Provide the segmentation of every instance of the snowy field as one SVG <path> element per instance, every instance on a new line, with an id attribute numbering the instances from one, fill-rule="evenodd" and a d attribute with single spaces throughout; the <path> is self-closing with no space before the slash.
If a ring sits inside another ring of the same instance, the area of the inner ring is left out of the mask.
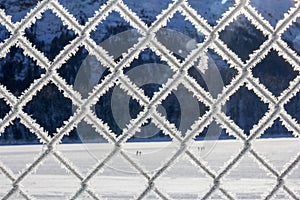
<path id="1" fill-rule="evenodd" d="M 90 188 L 102 197 L 108 199 L 130 199 L 139 194 L 146 188 L 147 180 L 136 171 L 121 155 L 117 154 L 107 164 L 102 172 L 97 174 L 90 182 Z M 21 182 L 24 190 L 29 194 L 37 199 L 68 199 L 81 187 L 78 179 L 61 166 L 55 157 L 51 155 L 44 160 L 43 164 L 38 167 L 35 172 L 29 175 Z M 192 164 L 184 155 L 170 170 L 156 180 L 155 184 L 159 190 L 167 194 L 173 199 L 200 199 L 209 189 L 214 181 L 199 168 Z M 268 191 L 272 189 L 276 183 L 276 179 L 264 168 L 260 167 L 250 154 L 246 154 L 238 165 L 227 174 L 221 181 L 222 187 L 239 199 L 262 199 Z M 129 143 L 124 146 L 124 152 L 136 162 L 140 164 L 149 175 L 155 173 L 156 169 L 169 158 L 176 148 L 169 143 L 163 142 L 151 143 Z M 258 153 L 266 158 L 278 172 L 285 169 L 287 163 L 300 152 L 300 140 L 289 138 L 291 139 L 262 139 L 253 142 L 253 146 Z M 241 142 L 230 140 L 223 140 L 211 143 L 196 142 L 190 149 L 196 156 L 206 162 L 210 169 L 220 173 L 227 161 L 237 154 L 242 146 Z M 66 144 L 57 146 L 58 151 L 75 165 L 80 172 L 84 176 L 102 159 L 111 151 L 111 146 L 107 144 L 98 145 L 92 144 Z M 0 161 L 16 176 L 26 168 L 26 164 L 30 163 L 43 151 L 43 146 L 38 145 L 30 146 L 0 146 Z M 285 178 L 285 185 L 300 197 L 300 171 L 297 167 Z M 11 181 L 0 173 L 0 200 L 11 188 Z M 287 199 L 290 197 L 281 189 L 274 199 Z M 224 199 L 221 195 L 217 192 L 211 199 Z M 154 193 L 150 193 L 146 199 L 158 199 Z M 88 195 L 84 193 L 78 199 L 89 199 Z M 17 193 L 12 199 L 23 199 Z M 137 155 L 136 151 L 141 151 L 141 155 Z"/>

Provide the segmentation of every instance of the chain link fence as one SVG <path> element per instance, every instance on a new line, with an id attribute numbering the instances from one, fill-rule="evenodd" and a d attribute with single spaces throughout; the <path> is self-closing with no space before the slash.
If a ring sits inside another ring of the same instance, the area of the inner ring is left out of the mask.
<path id="1" fill-rule="evenodd" d="M 211 178 L 211 186 L 200 199 L 209 199 L 214 193 L 219 192 L 225 200 L 237 198 L 225 189 L 222 180 L 225 175 L 236 166 L 246 153 L 251 154 L 256 160 L 276 181 L 276 185 L 271 188 L 267 195 L 260 197 L 264 199 L 271 199 L 279 190 L 283 189 L 291 199 L 300 199 L 299 195 L 285 184 L 285 178 L 297 165 L 300 160 L 300 151 L 281 172 L 277 170 L 253 147 L 252 142 L 262 135 L 274 122 L 278 118 L 287 129 L 292 132 L 295 137 L 299 137 L 300 127 L 297 121 L 284 109 L 284 105 L 292 99 L 299 92 L 300 78 L 299 74 L 279 96 L 274 96 L 252 73 L 252 69 L 266 57 L 270 51 L 274 50 L 288 62 L 298 74 L 300 70 L 300 57 L 280 36 L 300 17 L 300 2 L 296 1 L 274 28 L 247 0 L 238 1 L 224 13 L 215 26 L 211 26 L 186 0 L 175 0 L 169 4 L 168 8 L 162 11 L 154 22 L 148 27 L 122 0 L 108 0 L 85 25 L 81 25 L 58 0 L 46 0 L 40 2 L 32 9 L 26 15 L 20 22 L 13 23 L 4 10 L 0 9 L 0 23 L 10 32 L 11 36 L 0 44 L 0 56 L 4 58 L 12 46 L 16 45 L 24 50 L 24 54 L 30 57 L 47 72 L 37 79 L 18 97 L 14 96 L 5 86 L 0 85 L 0 96 L 10 106 L 11 110 L 0 122 L 0 133 L 16 119 L 37 136 L 45 146 L 43 152 L 18 175 L 12 173 L 10 169 L 0 162 L 0 172 L 11 181 L 11 187 L 2 199 L 10 199 L 15 193 L 19 193 L 23 199 L 35 199 L 28 192 L 23 189 L 22 183 L 49 155 L 53 155 L 64 167 L 80 181 L 80 186 L 69 199 L 79 199 L 83 193 L 87 193 L 91 199 L 102 199 L 101 195 L 92 190 L 89 183 L 116 154 L 120 154 L 147 182 L 147 186 L 141 193 L 136 195 L 135 199 L 145 199 L 149 193 L 154 192 L 159 199 L 172 199 L 169 195 L 161 190 L 156 183 L 177 160 L 181 155 L 185 155 L 194 164 Z M 127 154 L 122 147 L 141 127 L 150 117 L 158 128 L 171 137 L 177 147 L 176 151 L 155 173 L 150 174 Z M 63 137 L 69 134 L 82 120 L 93 126 L 99 134 L 114 146 L 105 158 L 101 159 L 88 174 L 82 174 L 73 163 L 57 150 Z M 193 152 L 189 149 L 194 137 L 215 120 L 232 136 L 243 143 L 243 148 L 218 173 L 211 169 Z M 72 100 L 72 104 L 77 108 L 74 113 L 56 132 L 52 137 L 28 114 L 23 109 L 39 91 L 50 83 L 55 84 L 64 96 Z M 31 26 L 45 11 L 51 9 L 69 29 L 76 33 L 76 37 L 51 61 L 30 42 L 24 35 L 25 29 Z M 96 116 L 92 108 L 103 95 L 116 84 L 145 108 L 122 130 L 123 134 L 117 136 L 111 131 L 109 126 Z M 57 70 L 79 50 L 82 46 L 111 72 L 84 98 L 60 76 Z M 95 43 L 90 36 L 90 32 L 113 11 L 118 12 L 122 18 L 138 31 L 141 36 L 133 47 L 128 49 L 117 63 L 105 49 Z M 149 48 L 172 68 L 173 74 L 158 92 L 150 99 L 123 71 L 145 48 Z M 209 109 L 206 113 L 195 122 L 183 136 L 156 108 L 171 92 L 177 89 L 181 84 Z M 213 49 L 239 73 L 221 92 L 216 98 L 204 89 L 189 75 L 188 71 L 193 65 L 208 49 Z M 197 30 L 205 35 L 205 40 L 189 53 L 181 63 L 164 45 L 157 40 L 156 33 L 163 28 L 178 10 Z M 255 126 L 250 131 L 248 137 L 238 125 L 225 114 L 222 108 L 228 99 L 243 86 L 252 91 L 268 106 L 268 110 Z M 229 24 L 235 21 L 240 15 L 244 15 L 258 30 L 262 32 L 266 39 L 250 56 L 248 60 L 244 61 L 220 39 L 219 34 Z"/>

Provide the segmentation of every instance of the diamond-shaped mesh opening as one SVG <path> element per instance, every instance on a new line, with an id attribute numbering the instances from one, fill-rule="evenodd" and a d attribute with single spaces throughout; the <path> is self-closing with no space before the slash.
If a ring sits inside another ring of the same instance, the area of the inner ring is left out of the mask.
<path id="1" fill-rule="evenodd" d="M 196 166 L 188 160 L 190 158 L 183 156 L 179 161 L 175 163 L 172 167 L 155 182 L 158 188 L 160 188 L 164 191 L 173 199 L 199 199 L 197 195 L 204 195 L 209 189 L 210 184 L 212 181 L 212 179 L 206 176 L 203 172 L 200 167 Z"/>
<path id="2" fill-rule="evenodd" d="M 7 87 L 14 95 L 18 96 L 22 94 L 30 85 L 34 80 L 41 77 L 41 74 L 45 73 L 45 70 L 39 67 L 33 59 L 23 54 L 24 50 L 15 46 L 10 49 L 10 51 L 5 58 L 0 58 L 0 83 Z"/>
<path id="3" fill-rule="evenodd" d="M 169 20 L 166 26 L 165 26 L 157 32 L 156 36 L 159 42 L 161 43 L 169 49 L 173 54 L 175 56 L 182 61 L 183 61 L 192 50 L 196 48 L 198 44 L 203 42 L 205 38 L 205 35 L 197 30 L 190 21 L 186 20 L 184 16 L 179 12 L 176 12 L 173 17 Z"/>
<path id="4" fill-rule="evenodd" d="M 19 119 L 15 119 L 10 126 L 6 127 L 5 131 L 1 134 L 0 139 L 0 144 L 39 144 L 40 142 L 36 135 L 33 133 L 27 128 L 22 124 L 21 124 Z"/>
<path id="5" fill-rule="evenodd" d="M 25 171 L 28 164 L 32 163 L 37 156 L 41 153 L 44 146 L 40 144 L 40 140 L 35 134 L 31 132 L 23 125 L 18 121 L 20 120 L 15 120 L 13 125 L 8 126 L 5 130 L 5 132 L 1 134 L 0 144 L 1 150 L 0 159 L 3 164 L 14 174 L 19 174 Z"/>
<path id="6" fill-rule="evenodd" d="M 99 44 L 110 37 L 119 33 L 133 29 L 133 27 L 121 17 L 119 13 L 115 11 L 113 11 L 102 21 L 100 23 L 96 28 L 96 30 L 92 31 L 90 34 L 91 38 L 98 44 Z"/>
<path id="7" fill-rule="evenodd" d="M 132 199 L 141 193 L 146 188 L 147 182 L 145 178 L 141 176 L 137 170 L 130 165 L 130 163 L 126 160 L 118 153 L 103 167 L 103 171 L 99 173 L 90 180 L 90 184 L 92 189 L 98 194 L 100 194 L 103 198 L 108 199 Z"/>
<path id="8" fill-rule="evenodd" d="M 102 96 L 101 96 L 99 100 L 95 106 L 95 112 L 98 118 L 102 120 L 107 123 L 111 130 L 118 135 L 122 134 L 123 130 L 131 119 L 135 119 L 137 117 L 138 113 L 142 111 L 143 107 L 134 99 L 130 96 L 118 86 L 115 86 Z"/>
<path id="9" fill-rule="evenodd" d="M 226 12 L 226 11 L 235 4 L 234 0 L 228 0 L 216 1 L 204 0 L 200 1 L 196 0 L 188 0 L 188 1 L 193 8 L 194 9 L 204 18 L 208 21 L 209 24 L 213 26 L 217 25 L 217 20 L 221 18 L 222 14 Z"/>
<path id="10" fill-rule="evenodd" d="M 298 73 L 293 70 L 292 66 L 288 63 L 273 50 L 268 54 L 266 58 L 259 63 L 257 65 L 252 71 L 254 76 L 259 78 L 260 82 L 262 82 L 275 96 L 279 96 L 289 85 L 290 81 L 292 81 L 296 77 Z"/>
<path id="11" fill-rule="evenodd" d="M 89 95 L 92 90 L 96 85 L 100 84 L 105 77 L 110 73 L 109 69 L 104 67 L 97 59 L 95 56 L 91 56 L 89 55 L 85 57 L 84 58 L 85 53 L 85 49 L 83 51 L 77 54 L 77 56 L 73 57 L 75 59 L 70 60 L 64 65 L 62 67 L 59 71 L 62 75 L 62 77 L 66 78 L 67 82 L 72 85 L 74 89 L 80 93 L 84 98 L 88 98 Z"/>
<path id="12" fill-rule="evenodd" d="M 226 130 L 220 127 L 220 125 L 214 121 L 210 125 L 203 130 L 200 134 L 196 135 L 194 139 L 196 141 L 192 144 L 191 149 L 197 157 L 200 157 L 207 165 L 211 169 L 217 172 L 224 166 L 231 157 L 239 152 L 242 146 L 240 142 L 236 140 L 234 136 L 228 134 Z"/>
<path id="13" fill-rule="evenodd" d="M 285 137 L 283 138 L 291 137 L 293 138 L 294 136 L 292 132 L 287 130 L 285 126 L 282 125 L 282 123 L 278 117 L 274 122 L 272 126 L 266 130 L 262 136 L 259 138 L 276 138 Z"/>
<path id="14" fill-rule="evenodd" d="M 136 29 L 135 29 L 126 21 L 122 18 L 118 12 L 113 11 L 97 26 L 95 30 L 90 33 L 91 38 L 99 45 L 103 47 L 110 55 L 114 57 L 115 60 L 119 60 L 124 52 L 127 52 L 133 45 L 137 43 L 140 36 Z"/>
<path id="15" fill-rule="evenodd" d="M 130 80 L 143 90 L 145 95 L 151 99 L 155 92 L 158 92 L 162 85 L 166 83 L 169 78 L 174 74 L 170 68 L 165 61 L 162 61 L 160 57 L 154 52 L 151 49 L 147 48 L 140 53 L 138 57 L 131 62 L 130 66 L 124 69 L 124 73 L 130 78 Z"/>
<path id="16" fill-rule="evenodd" d="M 76 37 L 74 31 L 68 29 L 68 27 L 62 23 L 61 19 L 54 14 L 51 10 L 47 10 L 42 14 L 42 18 L 37 20 L 33 25 L 25 30 L 25 36 L 36 46 L 38 50 L 42 51 L 48 59 L 52 61 L 68 43 Z"/>
<path id="17" fill-rule="evenodd" d="M 300 54 L 300 18 L 297 18 L 296 22 L 292 23 L 292 24 L 287 30 L 287 31 L 282 34 L 282 39 L 286 42 L 287 42 L 290 48 L 291 48 L 298 53 L 299 56 Z"/>
<path id="18" fill-rule="evenodd" d="M 263 156 L 264 160 L 269 162 L 277 171 L 282 171 L 290 163 L 291 159 L 295 158 L 300 150 L 300 142 L 298 138 L 293 137 L 291 132 L 289 132 L 284 136 L 280 136 L 282 135 L 278 134 L 284 132 L 279 130 L 279 131 L 272 135 L 268 138 L 266 137 L 262 139 L 254 140 L 252 143 L 253 148 L 261 155 Z M 278 119 L 277 118 L 271 128 L 268 129 L 265 133 L 265 135 L 269 135 L 272 134 L 271 130 L 274 130 L 278 123 L 282 128 L 282 125 Z M 283 127 L 282 129 L 287 129 Z"/>
<path id="19" fill-rule="evenodd" d="M 76 135 L 78 136 L 78 140 L 72 142 L 72 144 L 61 145 L 57 146 L 57 150 L 62 153 L 64 157 L 70 161 L 71 165 L 75 165 L 79 171 L 83 174 L 87 174 L 92 168 L 98 162 L 102 160 L 113 150 L 114 146 L 113 144 L 109 143 L 107 139 L 97 132 L 93 126 L 83 121 L 77 125 L 76 130 Z M 76 153 L 76 156 L 73 154 Z"/>
<path id="20" fill-rule="evenodd" d="M 55 157 L 50 155 L 42 161 L 42 165 L 40 165 L 36 168 L 35 168 L 34 172 L 30 174 L 20 183 L 24 185 L 25 190 L 37 199 L 42 199 L 46 198 L 51 199 L 63 199 L 67 197 L 72 195 L 80 185 L 80 181 L 65 168 L 58 160 L 54 158 Z M 54 176 L 56 178 L 50 178 Z M 75 154 L 76 157 L 76 152 Z"/>
<path id="21" fill-rule="evenodd" d="M 269 21 L 270 24 L 274 27 L 276 26 L 277 22 L 283 18 L 285 13 L 292 7 L 294 6 L 294 1 L 292 0 L 277 0 L 275 4 L 273 0 L 265 0 L 264 2 L 257 0 L 250 0 L 250 5 L 252 5 L 265 19 Z"/>
<path id="22" fill-rule="evenodd" d="M 192 67 L 188 70 L 188 74 L 195 79 L 198 84 L 204 89 L 210 93 L 215 99 L 219 93 L 223 90 L 224 86 L 226 86 L 231 83 L 232 79 L 239 73 L 233 68 L 231 68 L 229 64 L 220 56 L 213 51 L 210 48 L 206 54 L 208 56 L 206 61 L 202 61 L 200 60 L 196 62 L 195 63 L 193 67 Z M 203 63 L 204 63 L 207 62 L 207 68 L 203 73 L 202 71 L 203 67 Z"/>
<path id="23" fill-rule="evenodd" d="M 69 99 L 64 97 L 63 95 L 54 84 L 48 84 L 39 92 L 33 98 L 24 108 L 24 111 L 29 114 L 43 127 L 52 135 L 56 133 L 56 129 L 62 126 L 64 121 L 66 121 L 72 114 L 72 101 Z M 70 138 L 71 136 L 73 134 L 70 134 Z"/>
<path id="24" fill-rule="evenodd" d="M 88 52 L 85 48 L 81 47 L 76 53 L 74 56 L 73 56 L 64 64 L 57 70 L 60 76 L 64 78 L 68 84 L 73 85 L 75 81 L 77 74 L 81 66 L 87 57 L 88 56 Z"/>
<path id="25" fill-rule="evenodd" d="M 195 149 L 202 160 L 206 162 L 209 168 L 215 171 L 216 172 L 221 172 L 222 169 L 227 165 L 229 160 L 241 150 L 242 146 L 242 145 L 239 141 L 233 140 L 220 140 L 216 141 L 210 140 L 203 140 L 205 141 L 198 142 L 197 150 Z"/>
<path id="26" fill-rule="evenodd" d="M 213 51 L 214 50 L 209 49 L 208 54 L 213 61 L 213 63 L 219 71 L 220 75 L 221 75 L 224 86 L 226 86 L 231 83 L 232 79 L 238 74 L 237 70 L 231 67 L 223 58 Z"/>
<path id="27" fill-rule="evenodd" d="M 163 1 L 157 0 L 141 1 L 137 0 L 124 0 L 123 2 L 134 12 L 136 13 L 138 17 L 139 17 L 149 26 L 156 20 L 156 16 L 160 14 L 162 10 L 166 9 L 168 6 L 172 1 L 171 0 L 167 0 Z"/>
<path id="28" fill-rule="evenodd" d="M 106 0 L 100 0 L 96 1 L 94 0 L 90 0 L 80 1 L 76 2 L 68 0 L 59 0 L 60 3 L 66 8 L 67 8 L 70 13 L 74 15 L 78 22 L 82 25 L 83 25 L 87 22 L 89 18 L 93 17 L 95 13 L 95 11 L 99 10 L 100 6 L 101 6 L 108 1 Z"/>
<path id="29" fill-rule="evenodd" d="M 27 12 L 28 12 L 35 7 L 39 0 L 26 0 L 22 1 L 16 0 L 4 1 L 6 0 L 1 0 L 0 4 L 0 8 L 4 10 L 6 14 L 11 16 L 12 22 L 16 23 L 14 22 L 20 21 L 26 16 Z"/>
<path id="30" fill-rule="evenodd" d="M 72 85 L 74 89 L 80 93 L 84 98 L 87 98 L 89 94 L 95 86 L 101 82 L 109 73 L 108 69 L 103 66 L 97 59 L 95 56 L 88 55 L 88 51 L 85 48 L 81 47 L 76 54 L 72 57 L 64 64 L 58 70 L 59 75 L 65 79 L 68 84 Z"/>
<path id="31" fill-rule="evenodd" d="M 299 116 L 300 108 L 300 93 L 298 92 L 296 96 L 291 99 L 284 107 L 287 112 L 300 123 L 300 114 Z"/>
<path id="32" fill-rule="evenodd" d="M 0 119 L 3 119 L 5 116 L 10 110 L 10 108 L 6 102 L 2 99 L 0 99 Z"/>
<path id="33" fill-rule="evenodd" d="M 249 135 L 249 131 L 252 129 L 253 125 L 258 123 L 259 119 L 261 119 L 267 110 L 268 108 L 267 104 L 263 103 L 255 94 L 252 90 L 250 91 L 244 86 L 242 86 L 235 94 L 230 97 L 229 101 L 227 101 L 226 106 L 226 113 L 237 125 L 243 129 L 245 134 Z"/>
<path id="34" fill-rule="evenodd" d="M 33 59 L 23 54 L 24 50 L 15 46 L 10 49 L 10 51 L 5 58 L 0 58 L 0 83 L 9 89 L 14 95 L 18 96 L 22 94 L 30 85 L 34 80 L 41 77 L 41 74 L 45 73 L 45 70 L 40 68 Z"/>
<path id="35" fill-rule="evenodd" d="M 197 98 L 182 85 L 179 85 L 176 90 L 172 91 L 165 100 L 163 100 L 161 105 L 157 108 L 159 113 L 166 117 L 166 118 L 170 123 L 175 125 L 179 131 L 181 131 L 184 136 L 185 133 L 198 118 L 204 115 L 207 110 L 208 112 L 208 107 L 197 99 Z"/>
<path id="36" fill-rule="evenodd" d="M 164 28 L 173 30 L 184 34 L 190 37 L 195 40 L 196 43 L 200 43 L 204 41 L 205 37 L 201 32 L 197 31 L 197 30 L 191 22 L 185 19 L 185 18 L 178 10 L 168 22 L 167 24 Z"/>
<path id="37" fill-rule="evenodd" d="M 4 41 L 5 39 L 9 38 L 10 34 L 8 30 L 2 25 L 0 23 L 0 43 Z"/>
<path id="38" fill-rule="evenodd" d="M 225 176 L 221 181 L 222 187 L 227 191 L 232 193 L 236 195 L 237 199 L 262 199 L 265 192 L 270 190 L 276 183 L 276 179 L 272 176 L 266 170 L 266 168 L 262 168 L 253 158 L 248 152 L 241 158 L 239 163 L 227 174 Z"/>
<path id="39" fill-rule="evenodd" d="M 228 47 L 240 57 L 244 62 L 249 59 L 249 55 L 259 48 L 259 47 L 266 39 L 266 37 L 257 29 L 255 27 L 244 15 L 240 15 L 235 21 L 226 26 L 226 28 L 221 32 L 220 33 L 220 39 L 224 41 Z"/>

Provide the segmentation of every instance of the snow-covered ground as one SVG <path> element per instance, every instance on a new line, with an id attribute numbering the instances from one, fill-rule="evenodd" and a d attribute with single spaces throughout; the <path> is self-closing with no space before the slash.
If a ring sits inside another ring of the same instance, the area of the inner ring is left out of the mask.
<path id="1" fill-rule="evenodd" d="M 103 172 L 97 174 L 90 182 L 90 187 L 95 192 L 105 198 L 110 199 L 129 199 L 139 194 L 146 188 L 147 180 L 143 177 L 124 160 L 120 154 L 117 154 L 104 168 Z M 70 198 L 80 187 L 80 181 L 73 175 L 66 172 L 51 154 L 36 170 L 22 181 L 23 189 L 33 196 L 38 199 L 61 199 Z M 205 174 L 183 156 L 172 168 L 156 180 L 155 184 L 159 190 L 166 193 L 173 199 L 200 199 L 209 189 L 213 183 L 213 180 Z M 222 187 L 235 195 L 239 199 L 260 199 L 276 185 L 276 178 L 271 175 L 267 175 L 267 171 L 259 166 L 250 154 L 246 154 L 236 168 L 232 169 L 221 181 Z M 144 170 L 151 176 L 159 166 L 163 163 L 170 157 L 172 152 L 176 149 L 174 145 L 166 142 L 154 142 L 152 143 L 130 143 L 124 145 L 124 152 L 139 164 L 143 165 Z M 205 161 L 212 170 L 220 172 L 226 163 L 233 155 L 237 155 L 242 145 L 239 141 L 231 140 L 223 140 L 219 141 L 214 141 L 210 143 L 201 141 L 194 143 L 190 150 L 199 158 Z M 297 155 L 300 151 L 299 139 L 290 139 L 262 139 L 253 142 L 253 147 L 271 163 L 277 171 L 285 169 L 287 163 Z M 75 165 L 84 177 L 95 165 L 95 164 L 109 153 L 112 147 L 107 144 L 98 145 L 96 144 L 64 144 L 58 146 L 58 150 Z M 23 171 L 27 163 L 31 163 L 39 154 L 43 150 L 43 146 L 39 145 L 34 145 L 30 146 L 0 146 L 0 160 L 6 167 L 10 168 L 13 174 L 18 175 L 19 171 Z M 285 180 L 285 185 L 296 193 L 300 198 L 300 171 L 294 168 Z M 11 182 L 0 172 L 0 199 L 11 187 Z M 280 191 L 275 199 L 288 199 L 288 195 Z M 224 199 L 217 192 L 212 199 Z M 153 192 L 146 199 L 157 199 Z M 88 195 L 84 194 L 78 199 L 89 199 Z M 11 199 L 23 199 L 16 195 Z M 141 155 L 136 155 L 136 151 L 142 151 Z"/>

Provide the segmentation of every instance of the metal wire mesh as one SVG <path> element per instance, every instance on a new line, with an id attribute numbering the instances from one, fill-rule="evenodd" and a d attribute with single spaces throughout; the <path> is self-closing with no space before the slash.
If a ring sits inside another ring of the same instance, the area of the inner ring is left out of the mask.
<path id="1" fill-rule="evenodd" d="M 222 15 L 216 26 L 212 26 L 190 6 L 188 2 L 183 0 L 175 0 L 164 10 L 157 17 L 156 21 L 149 27 L 121 0 L 110 0 L 99 9 L 94 16 L 90 18 L 84 26 L 79 24 L 75 17 L 71 15 L 65 7 L 56 0 L 47 0 L 39 2 L 20 22 L 13 23 L 3 10 L 0 10 L 0 22 L 12 34 L 9 38 L 0 44 L 0 56 L 4 57 L 12 46 L 16 45 L 24 50 L 24 54 L 34 59 L 47 72 L 40 78 L 35 80 L 18 99 L 5 86 L 0 85 L 0 96 L 11 106 L 11 111 L 0 122 L 0 133 L 17 118 L 41 140 L 47 147 L 24 172 L 16 176 L 7 167 L 0 163 L 0 170 L 11 182 L 11 188 L 2 199 L 9 199 L 14 193 L 19 192 L 26 199 L 33 199 L 33 197 L 21 188 L 21 182 L 25 179 L 51 154 L 69 170 L 82 184 L 70 199 L 77 199 L 82 193 L 86 192 L 94 199 L 102 199 L 88 186 L 90 181 L 118 152 L 134 167 L 147 182 L 147 186 L 142 193 L 137 195 L 135 199 L 142 199 L 153 190 L 160 199 L 171 199 L 168 194 L 164 193 L 157 187 L 156 182 L 176 160 L 181 154 L 186 154 L 190 160 L 211 177 L 213 185 L 202 198 L 206 199 L 211 197 L 216 191 L 220 191 L 224 198 L 235 199 L 234 195 L 224 189 L 222 179 L 241 159 L 248 152 L 277 180 L 276 184 L 263 199 L 271 199 L 279 189 L 285 190 L 292 199 L 299 199 L 292 189 L 286 186 L 284 180 L 287 175 L 300 162 L 300 151 L 297 157 L 292 159 L 287 167 L 280 172 L 275 169 L 252 147 L 252 141 L 261 135 L 279 117 L 285 127 L 293 133 L 295 137 L 299 137 L 300 125 L 284 110 L 284 105 L 300 91 L 300 75 L 296 77 L 279 97 L 275 97 L 252 73 L 252 69 L 273 49 L 279 53 L 296 71 L 300 72 L 300 57 L 280 37 L 300 15 L 300 1 L 295 2 L 295 6 L 289 10 L 274 28 L 251 6 L 247 0 L 236 1 L 235 5 Z M 179 147 L 177 152 L 151 176 L 146 173 L 144 169 L 127 155 L 122 146 L 139 128 L 148 118 L 152 118 L 154 123 L 174 140 L 178 142 Z M 56 150 L 62 138 L 70 132 L 82 120 L 94 126 L 99 133 L 114 145 L 114 149 L 86 175 L 81 174 L 75 165 Z M 202 160 L 193 154 L 188 148 L 195 134 L 201 131 L 214 120 L 215 120 L 232 135 L 245 144 L 242 149 L 226 166 L 221 172 L 217 173 L 205 165 Z M 65 97 L 70 98 L 73 104 L 79 106 L 74 115 L 69 118 L 52 138 L 33 118 L 23 111 L 23 107 L 46 85 L 50 82 L 54 83 Z M 121 136 L 117 137 L 104 122 L 95 116 L 90 107 L 115 84 L 119 86 L 146 108 L 139 114 L 137 118 L 132 120 Z M 103 81 L 93 89 L 88 98 L 85 99 L 59 76 L 57 70 L 78 51 L 82 45 L 88 50 L 90 55 L 95 55 L 99 61 L 113 73 L 107 75 Z M 48 9 L 52 10 L 77 36 L 51 61 L 42 54 L 24 35 L 24 30 L 32 25 Z M 116 11 L 133 27 L 142 35 L 138 43 L 126 52 L 117 64 L 110 55 L 90 38 L 90 32 L 109 15 L 112 11 Z M 122 71 L 144 49 L 149 47 L 167 63 L 175 73 L 150 100 Z M 171 91 L 176 89 L 179 84 L 183 85 L 210 109 L 193 124 L 183 138 L 173 125 L 168 122 L 165 117 L 156 111 L 156 107 L 164 100 Z M 215 99 L 189 76 L 187 71 L 204 51 L 209 48 L 213 49 L 238 72 L 238 76 L 231 81 L 222 91 L 220 95 Z M 184 61 L 180 62 L 156 39 L 155 35 L 178 10 L 185 17 L 202 33 L 206 35 L 206 39 L 193 50 Z M 269 108 L 267 112 L 252 129 L 249 136 L 226 115 L 221 108 L 230 97 L 243 85 L 254 92 Z M 267 39 L 250 57 L 245 63 L 219 39 L 219 33 L 230 23 L 236 20 L 242 14 L 259 30 L 264 34 Z"/>

